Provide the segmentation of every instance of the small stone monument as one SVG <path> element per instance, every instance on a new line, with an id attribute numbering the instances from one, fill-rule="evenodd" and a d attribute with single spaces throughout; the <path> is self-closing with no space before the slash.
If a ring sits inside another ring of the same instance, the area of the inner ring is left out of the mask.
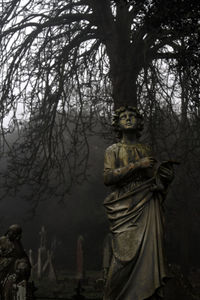
<path id="1" fill-rule="evenodd" d="M 24 281 L 20 282 L 17 286 L 16 296 L 16 300 L 26 300 L 27 298 L 27 286 L 26 281 Z"/>

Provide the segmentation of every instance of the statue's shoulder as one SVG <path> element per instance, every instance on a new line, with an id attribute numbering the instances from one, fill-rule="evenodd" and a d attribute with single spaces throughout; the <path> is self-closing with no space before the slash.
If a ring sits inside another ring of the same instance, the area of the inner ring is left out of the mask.
<path id="1" fill-rule="evenodd" d="M 6 236 L 1 236 L 0 239 L 0 247 L 1 251 L 7 249 L 11 247 L 11 243 L 10 242 Z"/>
<path id="2" fill-rule="evenodd" d="M 6 236 L 1 236 L 0 239 L 0 245 L 4 244 L 8 242 L 8 240 Z"/>
<path id="3" fill-rule="evenodd" d="M 106 149 L 106 152 L 109 152 L 107 153 L 111 152 L 115 152 L 119 149 L 120 145 L 120 143 L 115 143 L 111 145 Z"/>
<path id="4" fill-rule="evenodd" d="M 139 143 L 137 146 L 137 148 L 146 154 L 151 155 L 152 151 L 152 147 L 148 144 L 146 143 Z"/>

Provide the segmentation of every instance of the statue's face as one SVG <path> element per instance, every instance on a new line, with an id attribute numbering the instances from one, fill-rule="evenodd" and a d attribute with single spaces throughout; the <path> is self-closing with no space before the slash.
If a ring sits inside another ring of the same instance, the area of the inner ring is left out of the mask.
<path id="1" fill-rule="evenodd" d="M 119 128 L 123 131 L 135 130 L 137 127 L 137 120 L 135 115 L 133 111 L 125 110 L 127 111 L 122 112 L 119 117 Z"/>
<path id="2" fill-rule="evenodd" d="M 17 232 L 16 232 L 13 230 L 9 230 L 7 236 L 8 234 L 8 238 L 12 241 L 19 240 L 21 239 L 21 234 Z"/>

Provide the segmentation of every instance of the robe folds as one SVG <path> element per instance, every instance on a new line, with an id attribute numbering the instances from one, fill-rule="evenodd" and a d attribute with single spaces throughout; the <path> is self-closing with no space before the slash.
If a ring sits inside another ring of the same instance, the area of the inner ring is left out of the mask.
<path id="1" fill-rule="evenodd" d="M 107 184 L 111 186 L 112 191 L 105 200 L 104 204 L 110 225 L 110 230 L 112 234 L 112 257 L 105 287 L 104 300 L 141 300 L 146 299 L 154 295 L 158 295 L 162 297 L 162 288 L 169 275 L 165 258 L 164 249 L 164 237 L 163 226 L 164 224 L 162 203 L 166 192 L 166 188 L 172 179 L 173 175 L 173 170 L 168 162 L 161 164 L 157 162 L 153 169 L 139 169 L 135 171 L 125 179 L 120 177 L 120 171 L 118 177 L 113 175 L 113 171 L 125 167 L 131 162 L 136 162 L 145 157 L 152 156 L 149 146 L 141 144 L 128 145 L 120 143 L 117 143 L 107 148 L 105 153 L 104 170 L 104 178 L 110 178 Z"/>

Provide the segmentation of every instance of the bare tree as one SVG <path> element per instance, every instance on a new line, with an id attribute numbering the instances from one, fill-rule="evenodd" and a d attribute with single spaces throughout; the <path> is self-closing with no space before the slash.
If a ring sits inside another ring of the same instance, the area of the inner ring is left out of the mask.
<path id="1" fill-rule="evenodd" d="M 32 179 L 35 184 L 43 183 L 43 188 L 59 177 L 64 178 L 65 193 L 69 189 L 74 180 L 84 177 L 89 152 L 87 136 L 90 130 L 94 128 L 97 117 L 104 123 L 109 118 L 112 106 L 117 107 L 123 104 L 137 105 L 151 116 L 157 106 L 167 105 L 173 108 L 178 98 L 182 99 L 182 116 L 187 115 L 189 107 L 196 110 L 200 90 L 196 89 L 196 100 L 187 98 L 185 90 L 192 89 L 194 70 L 199 64 L 198 54 L 199 50 L 199 26 L 200 4 L 192 0 L 114 0 L 54 0 L 50 1 L 28 0 L 3 0 L 0 5 L 2 14 L 0 27 L 1 49 L 1 103 L 2 137 L 13 130 L 17 130 L 21 138 L 11 147 L 7 143 L 14 166 L 10 165 L 10 171 L 20 184 Z M 7 129 L 4 120 L 7 115 L 9 122 Z M 13 179 L 8 176 L 7 181 L 10 185 Z M 58 171 L 54 175 L 49 171 L 53 169 Z"/>

